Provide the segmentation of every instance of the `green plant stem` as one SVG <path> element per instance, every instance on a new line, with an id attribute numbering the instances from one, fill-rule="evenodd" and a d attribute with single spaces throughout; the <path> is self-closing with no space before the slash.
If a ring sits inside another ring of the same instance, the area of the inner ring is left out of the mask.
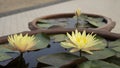
<path id="1" fill-rule="evenodd" d="M 79 54 L 81 58 L 82 56 L 81 50 L 80 49 Z"/>
<path id="2" fill-rule="evenodd" d="M 75 25 L 76 28 L 78 28 L 80 24 L 79 21 L 79 17 L 77 15 L 77 23 Z"/>
<path id="3" fill-rule="evenodd" d="M 110 47 L 109 46 L 109 41 L 108 39 L 106 48 Z"/>
<path id="4" fill-rule="evenodd" d="M 20 57 L 23 57 L 23 52 L 20 52 Z"/>

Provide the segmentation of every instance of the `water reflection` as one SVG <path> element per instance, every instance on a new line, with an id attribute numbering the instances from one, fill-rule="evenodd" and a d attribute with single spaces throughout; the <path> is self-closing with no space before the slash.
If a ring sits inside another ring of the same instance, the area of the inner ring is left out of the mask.
<path id="1" fill-rule="evenodd" d="M 30 64 L 26 64 L 25 59 L 24 61 L 23 55 L 20 55 L 17 57 L 5 66 L 4 67 L 0 67 L 1 68 L 28 68 L 28 65 Z"/>

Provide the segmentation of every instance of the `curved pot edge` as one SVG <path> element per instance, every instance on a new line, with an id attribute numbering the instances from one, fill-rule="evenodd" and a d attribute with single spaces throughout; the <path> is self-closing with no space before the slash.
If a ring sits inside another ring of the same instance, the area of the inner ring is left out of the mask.
<path id="1" fill-rule="evenodd" d="M 35 19 L 31 22 L 29 22 L 28 27 L 30 30 L 34 30 L 41 29 L 36 25 L 36 21 L 39 19 L 43 19 L 56 18 L 67 17 L 71 17 L 75 14 L 73 13 L 62 13 L 58 14 L 54 14 L 45 16 L 39 17 Z M 97 16 L 105 18 L 107 20 L 107 24 L 101 27 L 97 28 L 92 28 L 98 30 L 100 29 L 108 31 L 110 31 L 115 27 L 116 23 L 114 22 L 109 18 L 101 15 L 93 14 L 86 13 L 82 13 L 82 14 L 86 14 L 90 16 L 94 16 L 99 17 Z"/>
<path id="2" fill-rule="evenodd" d="M 42 29 L 31 31 L 23 31 L 25 32 L 15 33 L 18 34 L 22 33 L 24 36 L 25 34 L 32 35 L 41 33 L 50 34 L 58 34 L 62 33 L 60 34 L 64 33 L 65 34 L 67 32 L 71 32 L 75 30 L 74 28 L 60 28 L 62 29 L 56 28 L 57 29 L 53 29 L 41 30 Z M 105 30 L 101 30 L 89 29 L 83 28 L 79 28 L 78 31 L 83 32 L 81 31 L 86 30 L 87 33 L 91 33 L 92 32 L 105 38 L 112 40 L 120 38 L 120 34 L 110 32 Z M 11 35 L 9 35 L 4 36 L 0 37 L 0 44 L 8 42 L 7 41 L 8 36 L 9 36 Z M 14 34 L 10 34 L 12 35 Z"/>

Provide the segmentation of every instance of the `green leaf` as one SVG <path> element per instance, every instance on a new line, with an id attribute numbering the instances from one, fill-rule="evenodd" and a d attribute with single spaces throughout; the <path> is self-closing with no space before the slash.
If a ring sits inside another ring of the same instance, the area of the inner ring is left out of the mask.
<path id="1" fill-rule="evenodd" d="M 66 20 L 64 21 L 59 21 L 59 19 L 57 20 L 58 19 L 50 20 L 43 20 L 42 19 L 38 20 L 38 24 L 37 22 L 38 27 L 43 28 L 56 28 L 54 27 L 58 28 L 55 26 L 62 27 L 62 26 L 65 27 L 67 25 Z M 63 20 L 64 20 L 64 19 L 60 19 Z"/>
<path id="2" fill-rule="evenodd" d="M 36 41 L 37 43 L 35 47 L 34 45 L 34 50 L 38 49 L 42 49 L 47 47 L 50 41 L 48 37 L 46 35 L 42 34 L 38 34 L 34 37 L 36 37 Z"/>
<path id="3" fill-rule="evenodd" d="M 49 23 L 48 20 L 43 19 L 39 19 L 37 22 L 40 24 L 45 24 Z"/>
<path id="4" fill-rule="evenodd" d="M 110 48 L 116 47 L 120 46 L 120 39 L 118 39 L 114 41 L 109 41 L 109 43 L 108 43 Z"/>
<path id="5" fill-rule="evenodd" d="M 1 53 L 6 52 L 14 52 L 14 51 L 4 47 L 8 45 L 0 45 L 0 52 L 3 52 Z"/>
<path id="6" fill-rule="evenodd" d="M 109 48 L 110 48 L 115 51 L 116 51 L 116 56 L 119 57 L 120 57 L 120 53 L 119 55 L 120 51 L 120 39 L 118 39 L 114 41 L 109 41 L 108 45 L 109 43 Z"/>
<path id="7" fill-rule="evenodd" d="M 43 28 L 49 28 L 53 26 L 53 24 L 38 24 L 37 23 L 38 27 Z"/>
<path id="8" fill-rule="evenodd" d="M 96 37 L 101 43 L 98 44 L 92 47 L 96 48 L 103 49 L 107 46 L 107 41 L 103 38 L 99 36 Z"/>
<path id="9" fill-rule="evenodd" d="M 114 55 L 115 55 L 115 52 L 109 49 L 102 49 L 104 50 L 95 51 L 94 50 L 92 55 L 84 54 L 85 57 L 89 60 L 94 60 L 101 59 L 105 59 Z"/>
<path id="10" fill-rule="evenodd" d="M 100 27 L 106 24 L 103 22 L 98 18 L 87 17 L 89 18 L 87 19 L 88 23 L 96 27 Z"/>
<path id="11" fill-rule="evenodd" d="M 120 68 L 120 66 L 110 63 L 103 61 L 99 60 L 96 60 L 92 61 L 88 61 L 81 64 L 79 64 L 77 68 Z"/>
<path id="12" fill-rule="evenodd" d="M 13 50 L 11 45 L 7 43 L 8 44 L 1 44 L 0 47 L 0 53 L 10 53 L 8 52 L 14 53 L 18 53 L 18 51 Z"/>
<path id="13" fill-rule="evenodd" d="M 114 50 L 118 52 L 120 52 L 120 46 L 118 47 L 111 48 Z"/>
<path id="14" fill-rule="evenodd" d="M 0 61 L 4 61 L 12 58 L 12 57 L 4 53 L 0 53 Z"/>
<path id="15" fill-rule="evenodd" d="M 106 59 L 104 60 L 110 63 L 112 63 L 120 66 L 120 58 L 114 56 Z"/>
<path id="16" fill-rule="evenodd" d="M 64 40 L 68 37 L 64 34 L 58 34 L 54 35 L 51 35 L 50 38 L 52 39 L 56 42 L 66 41 Z"/>
<path id="17" fill-rule="evenodd" d="M 69 53 L 55 53 L 57 54 L 53 54 L 40 57 L 37 59 L 38 61 L 44 63 L 55 66 L 55 67 L 59 67 L 65 64 L 69 63 L 74 60 L 80 57 L 77 56 Z"/>

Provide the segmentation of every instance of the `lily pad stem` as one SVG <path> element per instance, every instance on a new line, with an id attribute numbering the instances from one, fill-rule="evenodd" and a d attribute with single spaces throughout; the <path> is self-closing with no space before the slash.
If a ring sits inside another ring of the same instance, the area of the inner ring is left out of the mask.
<path id="1" fill-rule="evenodd" d="M 82 57 L 82 53 L 80 49 L 79 53 L 80 57 Z"/>
<path id="2" fill-rule="evenodd" d="M 76 22 L 75 26 L 77 29 L 80 25 L 79 21 L 79 17 L 77 15 L 77 24 Z"/>
<path id="3" fill-rule="evenodd" d="M 20 58 L 24 57 L 23 56 L 23 52 L 20 52 Z"/>

